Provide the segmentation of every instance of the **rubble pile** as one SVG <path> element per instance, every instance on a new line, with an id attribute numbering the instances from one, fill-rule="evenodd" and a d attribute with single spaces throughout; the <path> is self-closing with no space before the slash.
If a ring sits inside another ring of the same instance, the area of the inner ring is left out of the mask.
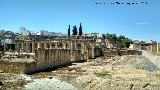
<path id="1" fill-rule="evenodd" d="M 0 79 L 2 83 L 0 86 L 0 90 L 23 90 L 24 87 L 28 82 L 25 80 L 26 79 L 17 74 L 9 73 L 0 73 Z"/>
<path id="2" fill-rule="evenodd" d="M 21 53 L 22 54 L 18 53 L 4 53 L 0 54 L 0 60 L 8 60 L 21 59 L 25 59 L 29 58 L 34 59 L 35 57 L 35 56 L 28 53 L 23 53 L 25 54 Z"/>

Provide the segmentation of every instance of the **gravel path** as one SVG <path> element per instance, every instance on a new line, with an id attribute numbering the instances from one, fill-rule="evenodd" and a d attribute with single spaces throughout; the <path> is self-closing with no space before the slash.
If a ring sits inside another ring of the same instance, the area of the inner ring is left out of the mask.
<path id="1" fill-rule="evenodd" d="M 143 51 L 143 57 L 147 58 L 147 59 L 153 63 L 155 63 L 153 64 L 157 66 L 156 67 L 160 69 L 160 56 L 154 55 L 149 52 Z"/>

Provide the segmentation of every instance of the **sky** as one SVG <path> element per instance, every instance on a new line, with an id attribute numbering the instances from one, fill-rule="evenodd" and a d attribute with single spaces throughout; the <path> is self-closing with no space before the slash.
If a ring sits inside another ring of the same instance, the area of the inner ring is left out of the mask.
<path id="1" fill-rule="evenodd" d="M 81 21 L 82 24 L 83 30 L 84 33 L 88 33 L 97 32 L 101 34 L 104 33 L 114 33 L 118 35 L 123 35 L 130 38 L 134 40 L 155 40 L 159 42 L 160 42 L 160 15 L 159 8 L 160 10 L 159 0 L 104 0 L 0 0 L 0 31 L 1 29 L 10 30 L 16 32 L 20 31 L 20 27 L 25 27 L 29 30 L 34 31 L 47 30 L 51 32 L 60 32 L 67 33 L 68 25 L 71 25 L 72 28 L 75 24 L 78 28 Z M 115 2 L 115 1 L 127 3 L 128 2 L 132 3 L 132 2 L 136 3 L 137 2 L 139 4 L 135 5 L 129 5 L 125 4 L 121 5 L 115 4 L 106 4 L 109 3 Z M 141 1 L 148 2 L 148 4 L 140 4 Z M 107 3 L 105 4 L 96 4 L 96 2 L 101 3 Z"/>

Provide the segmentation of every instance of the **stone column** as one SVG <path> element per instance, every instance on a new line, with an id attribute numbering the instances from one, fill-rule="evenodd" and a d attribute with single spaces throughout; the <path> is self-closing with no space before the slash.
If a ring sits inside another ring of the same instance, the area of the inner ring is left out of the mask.
<path id="1" fill-rule="evenodd" d="M 71 61 L 74 61 L 73 55 L 74 57 L 73 52 L 73 42 L 71 40 L 70 47 L 70 51 L 71 57 Z"/>
<path id="2" fill-rule="evenodd" d="M 92 48 L 92 58 L 96 57 L 95 56 L 95 48 L 93 44 L 91 48 Z"/>
<path id="3" fill-rule="evenodd" d="M 21 43 L 22 48 L 21 51 L 24 52 L 24 42 Z"/>
<path id="4" fill-rule="evenodd" d="M 30 46 L 30 43 L 28 41 L 26 44 L 26 51 L 29 52 L 30 52 L 30 48 L 29 50 Z"/>
<path id="5" fill-rule="evenodd" d="M 37 43 L 38 47 L 37 45 L 37 49 L 41 48 L 41 43 Z"/>
<path id="6" fill-rule="evenodd" d="M 25 52 L 26 46 L 25 44 L 27 43 L 23 42 L 23 52 Z"/>
<path id="7" fill-rule="evenodd" d="M 77 42 L 75 40 L 74 44 L 76 50 L 77 48 Z"/>
<path id="8" fill-rule="evenodd" d="M 19 51 L 19 43 L 17 41 L 15 45 L 15 50 L 16 52 Z"/>
<path id="9" fill-rule="evenodd" d="M 48 43 L 44 42 L 44 48 L 47 49 L 47 44 Z"/>
<path id="10" fill-rule="evenodd" d="M 35 43 L 32 42 L 32 53 L 34 53 L 35 47 Z"/>
<path id="11" fill-rule="evenodd" d="M 66 43 L 63 42 L 63 49 L 66 49 Z"/>
<path id="12" fill-rule="evenodd" d="M 57 50 L 58 46 L 58 42 L 55 42 L 55 47 Z"/>
<path id="13" fill-rule="evenodd" d="M 53 47 L 51 42 L 49 43 L 50 45 L 50 49 L 54 48 Z"/>

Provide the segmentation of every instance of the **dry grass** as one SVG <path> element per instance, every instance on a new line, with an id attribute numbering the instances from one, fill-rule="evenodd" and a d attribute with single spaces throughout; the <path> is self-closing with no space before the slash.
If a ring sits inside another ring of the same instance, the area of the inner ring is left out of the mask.
<path id="1" fill-rule="evenodd" d="M 23 73 L 25 63 L 19 62 L 12 62 L 0 61 L 0 68 L 1 72 L 6 73 Z"/>

